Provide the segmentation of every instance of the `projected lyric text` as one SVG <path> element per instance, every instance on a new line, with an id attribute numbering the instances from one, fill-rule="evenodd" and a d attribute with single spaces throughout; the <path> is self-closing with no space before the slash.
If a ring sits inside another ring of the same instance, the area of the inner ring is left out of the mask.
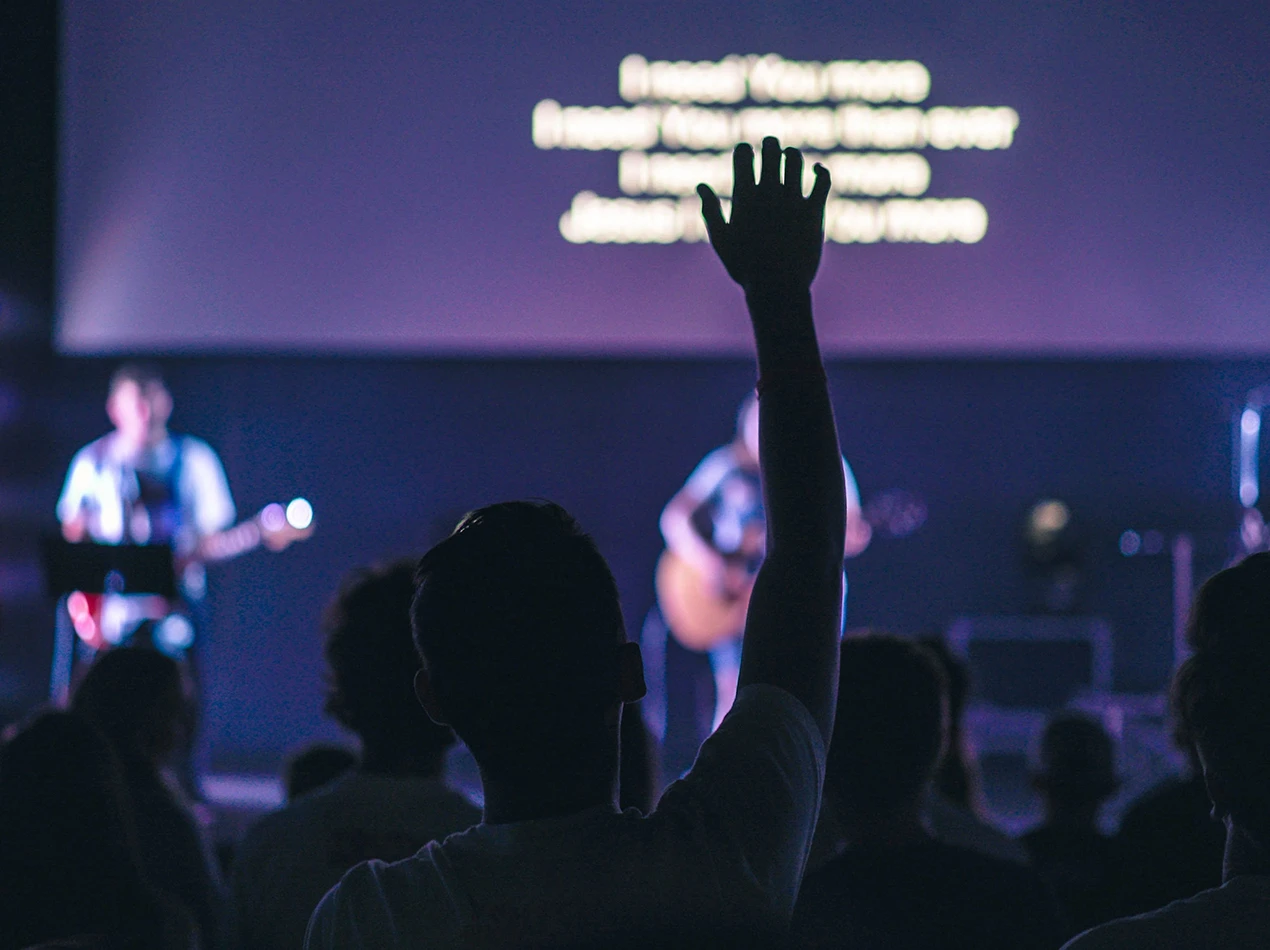
<path id="1" fill-rule="evenodd" d="M 811 188 L 813 163 L 822 162 L 830 171 L 834 190 L 826 208 L 826 239 L 839 243 L 978 243 L 987 232 L 988 212 L 974 197 L 926 197 L 933 176 L 925 150 L 1009 149 L 1020 121 L 1015 109 L 999 106 L 923 108 L 932 80 L 926 67 L 916 61 L 794 61 L 771 55 L 731 56 L 717 62 L 649 61 L 641 55 L 628 55 L 619 66 L 619 91 L 627 106 L 566 106 L 548 98 L 537 103 L 532 114 L 532 139 L 538 148 L 618 152 L 618 185 L 623 197 L 603 197 L 590 190 L 579 191 L 559 219 L 559 232 L 570 243 L 665 244 L 707 240 L 695 187 L 705 181 L 728 203 L 732 182 L 731 149 L 739 142 L 759 143 L 768 134 L 805 152 L 804 187 Z"/>

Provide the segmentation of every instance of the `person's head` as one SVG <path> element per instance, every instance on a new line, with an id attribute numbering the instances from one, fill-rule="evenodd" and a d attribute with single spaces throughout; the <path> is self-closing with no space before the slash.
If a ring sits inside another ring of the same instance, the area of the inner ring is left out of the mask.
<path id="1" fill-rule="evenodd" d="M 416 571 L 418 587 L 411 612 L 416 644 L 424 664 L 416 683 L 418 695 L 434 718 L 450 723 L 468 745 L 486 777 L 546 778 L 551 773 L 584 774 L 603 769 L 616 774 L 618 712 L 622 703 L 641 699 L 644 689 L 638 646 L 627 643 L 616 582 L 594 542 L 562 507 L 548 502 L 508 502 L 479 509 L 466 516 L 453 533 L 423 556 Z"/>
<path id="2" fill-rule="evenodd" d="M 157 368 L 146 364 L 130 363 L 119 367 L 111 377 L 107 400 L 107 414 L 120 435 L 135 445 L 143 445 L 155 432 L 164 430 L 172 410 L 172 398 Z"/>
<path id="3" fill-rule="evenodd" d="M 1095 822 L 1098 809 L 1118 788 L 1113 740 L 1098 719 L 1079 713 L 1061 713 L 1051 718 L 1041 736 L 1037 763 L 1031 778 L 1033 786 L 1043 796 L 1050 818 L 1075 818 L 1085 822 Z"/>
<path id="4" fill-rule="evenodd" d="M 949 732 L 947 747 L 938 768 L 935 780 L 937 790 L 948 799 L 966 808 L 975 810 L 979 793 L 977 766 L 963 736 L 962 721 L 970 688 L 970 675 L 968 665 L 962 657 L 954 654 L 941 634 L 930 634 L 919 638 L 918 642 L 939 665 L 945 676 L 948 686 Z"/>
<path id="5" fill-rule="evenodd" d="M 139 647 L 122 647 L 108 651 L 97 658 L 74 693 L 72 708 L 98 727 L 125 761 L 144 760 L 157 766 L 163 764 L 183 743 L 191 726 L 192 703 L 188 678 L 175 660 L 155 650 Z"/>
<path id="6" fill-rule="evenodd" d="M 1180 733 L 1195 746 L 1216 815 L 1246 832 L 1266 848 L 1270 848 L 1270 688 L 1270 565 L 1270 554 L 1257 554 L 1207 580 L 1197 598 L 1189 634 L 1195 653 L 1178 669 L 1173 682 L 1173 707 Z"/>
<path id="7" fill-rule="evenodd" d="M 881 633 L 843 639 L 834 732 L 827 759 L 826 788 L 844 821 L 865 823 L 917 808 L 934 773 L 946 743 L 948 727 L 947 681 L 937 662 L 921 646 Z"/>
<path id="8" fill-rule="evenodd" d="M 1270 551 L 1250 556 L 1237 565 L 1213 575 L 1202 586 L 1195 599 L 1187 633 L 1188 645 L 1194 650 L 1211 649 L 1217 647 L 1228 649 L 1270 650 Z"/>
<path id="9" fill-rule="evenodd" d="M 737 439 L 745 446 L 746 450 L 756 462 L 759 457 L 759 401 L 755 393 L 751 392 L 742 402 L 738 410 L 736 429 Z"/>
<path id="10" fill-rule="evenodd" d="M 80 715 L 63 712 L 45 712 L 28 723 L 0 748 L 0 919 L 4 919 L 0 947 L 25 946 L 43 940 L 91 932 L 116 935 L 137 928 L 144 913 L 145 892 L 129 806 L 118 764 L 106 739 Z"/>
<path id="11" fill-rule="evenodd" d="M 414 693 L 414 677 L 421 664 L 412 639 L 410 612 L 415 590 L 413 560 L 402 560 L 353 572 L 345 578 L 338 593 L 324 613 L 323 624 L 326 636 L 325 653 L 329 671 L 329 689 L 325 710 L 362 739 L 364 765 L 371 769 L 438 772 L 446 749 L 455 741 L 451 729 L 435 724 L 420 705 Z"/>
<path id="12" fill-rule="evenodd" d="M 286 765 L 284 779 L 286 797 L 289 802 L 309 792 L 322 787 L 356 768 L 359 759 L 352 751 L 341 746 L 322 743 L 308 746 L 290 758 Z"/>
<path id="13" fill-rule="evenodd" d="M 1263 847 L 1270 850 L 1270 687 L 1270 651 L 1251 652 L 1202 649 L 1181 665 L 1174 679 L 1173 703 L 1196 747 L 1215 816 L 1243 830 Z"/>

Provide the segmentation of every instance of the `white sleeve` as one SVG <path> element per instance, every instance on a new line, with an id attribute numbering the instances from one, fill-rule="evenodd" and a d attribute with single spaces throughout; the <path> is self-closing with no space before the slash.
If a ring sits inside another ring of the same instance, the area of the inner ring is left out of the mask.
<path id="1" fill-rule="evenodd" d="M 696 467 L 685 483 L 683 491 L 700 502 L 707 498 L 731 471 L 737 467 L 730 446 L 724 446 L 709 453 Z"/>
<path id="2" fill-rule="evenodd" d="M 195 529 L 201 537 L 232 527 L 236 517 L 236 510 L 222 465 L 214 450 L 201 440 L 185 437 L 183 447 L 181 486 L 193 515 Z"/>
<path id="3" fill-rule="evenodd" d="M 75 454 L 69 469 L 56 508 L 57 519 L 63 524 L 70 521 L 79 515 L 87 499 L 95 497 L 96 467 L 91 458 L 89 451 L 86 447 Z"/>
<path id="4" fill-rule="evenodd" d="M 845 487 L 845 495 L 847 518 L 848 522 L 860 513 L 861 505 L 858 486 L 852 470 L 848 462 L 843 456 L 843 468 Z"/>
<path id="5" fill-rule="evenodd" d="M 667 789 L 651 819 L 681 826 L 695 826 L 694 840 L 704 841 L 709 851 L 710 872 L 718 879 L 719 893 L 734 895 L 738 901 L 764 904 L 762 908 L 750 906 L 737 912 L 778 919 L 786 925 L 791 916 L 817 822 L 825 765 L 826 748 L 819 728 L 805 706 L 786 690 L 767 684 L 752 684 L 741 689 L 731 710 L 713 735 L 706 740 L 690 773 Z"/>

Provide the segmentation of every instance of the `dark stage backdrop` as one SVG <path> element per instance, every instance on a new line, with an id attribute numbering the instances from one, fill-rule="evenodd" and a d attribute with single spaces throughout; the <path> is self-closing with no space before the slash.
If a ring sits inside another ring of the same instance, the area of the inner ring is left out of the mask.
<path id="1" fill-rule="evenodd" d="M 203 436 L 221 452 L 242 514 L 297 493 L 312 499 L 320 528 L 314 539 L 277 557 L 259 552 L 211 570 L 211 627 L 200 644 L 208 739 L 217 766 L 272 768 L 287 748 L 337 730 L 322 718 L 321 608 L 346 570 L 375 558 L 418 553 L 473 505 L 529 495 L 557 499 L 576 513 L 613 565 L 633 635 L 651 602 L 659 510 L 704 452 L 730 437 L 736 404 L 754 378 L 749 361 L 446 361 L 229 358 L 165 361 L 176 400 L 175 428 Z M 1082 530 L 1091 579 L 1085 602 L 1115 624 L 1117 685 L 1124 690 L 1157 689 L 1167 678 L 1171 648 L 1169 571 L 1165 557 L 1121 557 L 1116 540 L 1125 528 L 1197 531 L 1202 569 L 1217 566 L 1234 520 L 1229 449 L 1231 417 L 1248 389 L 1270 379 L 1270 362 L 837 362 L 830 372 L 843 442 L 865 499 L 901 487 L 926 499 L 930 520 L 904 541 L 881 538 L 850 567 L 850 621 L 912 633 L 965 613 L 1013 613 L 1027 608 L 1028 590 L 1018 530 L 1029 503 L 1051 494 L 1069 502 Z M 51 456 L 63 457 L 104 430 L 103 393 L 111 362 L 69 359 L 47 381 Z M 26 644 L 22 650 L 48 660 L 42 644 Z M 46 500 L 52 526 L 53 485 Z"/>
<path id="2" fill-rule="evenodd" d="M 59 347 L 66 352 L 367 352 L 632 355 L 744 354 L 750 341 L 734 290 L 703 244 L 693 185 L 702 178 L 727 186 L 730 145 L 774 132 L 828 161 L 837 184 L 818 299 L 824 343 L 837 355 L 1044 354 L 1270 354 L 1266 152 L 1270 151 L 1270 4 L 1115 0 L 1093 3 L 932 0 L 829 4 L 805 0 L 654 0 L 646 3 L 275 0 L 64 0 L 59 196 Z"/>

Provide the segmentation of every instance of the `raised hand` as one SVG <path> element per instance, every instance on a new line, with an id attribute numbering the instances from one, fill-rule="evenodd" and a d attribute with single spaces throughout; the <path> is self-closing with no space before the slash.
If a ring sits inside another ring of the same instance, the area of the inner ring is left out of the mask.
<path id="1" fill-rule="evenodd" d="M 807 290 L 817 272 L 823 244 L 824 210 L 830 187 L 830 172 L 818 163 L 814 166 L 815 180 L 810 196 L 802 196 L 803 157 L 797 148 L 784 149 L 784 181 L 780 180 L 782 150 L 776 137 L 766 137 L 762 144 L 762 164 L 759 182 L 754 182 L 752 146 L 742 143 L 734 149 L 734 183 L 730 221 L 724 221 L 720 200 L 708 184 L 697 185 L 709 239 L 731 277 L 748 292 L 771 287 L 792 290 Z"/>

